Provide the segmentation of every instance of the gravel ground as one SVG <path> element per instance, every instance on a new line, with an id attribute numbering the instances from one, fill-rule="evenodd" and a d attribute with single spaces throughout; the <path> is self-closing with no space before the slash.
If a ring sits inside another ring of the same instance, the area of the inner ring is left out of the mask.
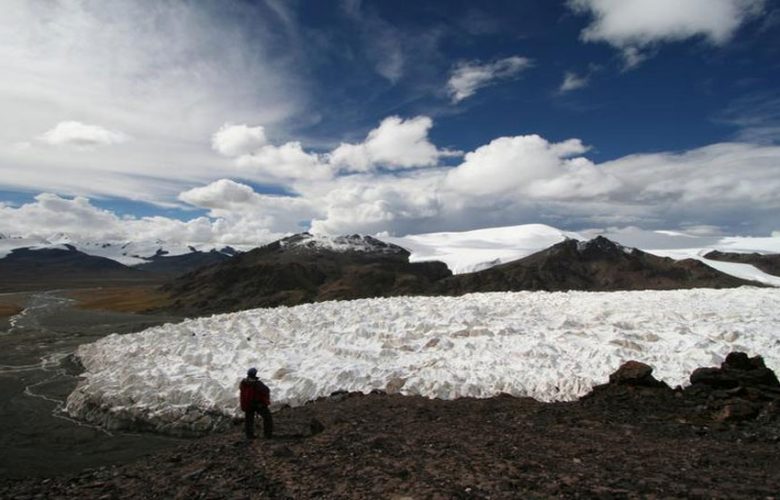
<path id="1" fill-rule="evenodd" d="M 54 478 L 0 482 L 0 498 L 438 498 L 637 498 L 773 498 L 780 490 L 780 413 L 774 387 L 723 389 L 697 385 L 684 391 L 653 384 L 615 383 L 599 387 L 578 402 L 546 403 L 507 396 L 449 401 L 385 394 L 335 394 L 299 408 L 284 408 L 275 414 L 277 435 L 271 440 L 246 441 L 238 428 L 224 434 L 207 437 L 130 464 L 94 469 Z"/>

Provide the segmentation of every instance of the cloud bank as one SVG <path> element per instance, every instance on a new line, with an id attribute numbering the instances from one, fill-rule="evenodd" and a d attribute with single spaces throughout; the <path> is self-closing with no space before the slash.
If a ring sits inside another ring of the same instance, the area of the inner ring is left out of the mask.
<path id="1" fill-rule="evenodd" d="M 183 242 L 258 245 L 287 233 L 305 230 L 330 234 L 386 232 L 397 235 L 430 231 L 461 230 L 526 222 L 543 222 L 566 229 L 637 226 L 652 229 L 706 228 L 710 232 L 766 234 L 777 229 L 776 215 L 780 209 L 780 178 L 775 174 L 780 157 L 780 146 L 740 143 L 719 143 L 688 151 L 632 155 L 598 164 L 587 158 L 589 148 L 576 138 L 554 143 L 538 135 L 502 136 L 466 153 L 455 166 L 441 164 L 441 151 L 427 137 L 432 121 L 424 116 L 408 120 L 390 116 L 368 134 L 363 142 L 347 145 L 355 156 L 343 155 L 343 144 L 329 153 L 308 152 L 298 141 L 277 146 L 266 144 L 233 160 L 256 162 L 246 167 L 259 169 L 283 184 L 290 195 L 270 195 L 256 192 L 249 184 L 225 177 L 178 193 L 178 202 L 207 211 L 207 215 L 184 221 L 162 217 L 124 218 L 95 206 L 82 196 L 70 199 L 44 193 L 25 205 L 0 207 L 0 232 L 23 235 L 68 231 L 87 233 L 93 238 L 157 238 Z M 234 139 L 214 146 L 245 144 L 245 137 L 261 138 L 256 127 L 241 126 L 223 137 Z M 259 159 L 278 153 L 279 163 L 258 164 Z M 409 150 L 395 148 L 398 144 L 423 145 Z M 237 146 L 229 151 L 242 154 L 246 148 Z M 301 161 L 297 168 L 288 168 L 293 161 Z"/>

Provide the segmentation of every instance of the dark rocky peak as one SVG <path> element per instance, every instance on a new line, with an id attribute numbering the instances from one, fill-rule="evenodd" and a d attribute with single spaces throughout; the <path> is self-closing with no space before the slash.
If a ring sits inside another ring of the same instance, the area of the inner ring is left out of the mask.
<path id="1" fill-rule="evenodd" d="M 602 236 L 598 236 L 588 241 L 576 241 L 576 247 L 578 252 L 588 259 L 595 259 L 608 257 L 610 258 L 633 253 L 635 249 L 625 247 Z"/>
<path id="2" fill-rule="evenodd" d="M 633 248 L 625 247 L 602 236 L 598 236 L 590 240 L 585 241 L 572 239 L 567 239 L 539 253 L 551 257 L 569 259 L 580 261 L 614 260 L 622 258 L 626 256 L 639 255 L 643 253 L 639 250 Z"/>
<path id="3" fill-rule="evenodd" d="M 284 238 L 278 242 L 279 248 L 284 251 L 300 251 L 322 253 L 353 253 L 408 257 L 409 252 L 399 246 L 387 243 L 370 236 L 357 234 L 337 236 L 314 235 L 306 232 Z"/>
<path id="4" fill-rule="evenodd" d="M 242 252 L 230 246 L 226 246 L 216 251 L 222 254 L 230 256 L 235 256 Z"/>

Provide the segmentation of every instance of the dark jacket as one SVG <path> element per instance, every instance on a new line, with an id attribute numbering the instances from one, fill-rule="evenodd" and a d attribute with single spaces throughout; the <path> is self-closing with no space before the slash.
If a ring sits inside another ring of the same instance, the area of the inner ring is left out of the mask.
<path id="1" fill-rule="evenodd" d="M 270 406 L 270 390 L 263 382 L 256 378 L 244 378 L 240 384 L 240 402 L 242 411 L 248 411 L 255 408 L 259 404 Z"/>

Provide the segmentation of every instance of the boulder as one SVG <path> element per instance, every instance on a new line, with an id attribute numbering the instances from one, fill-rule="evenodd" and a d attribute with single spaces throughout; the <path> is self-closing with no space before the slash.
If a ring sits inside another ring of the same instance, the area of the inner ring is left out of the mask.
<path id="1" fill-rule="evenodd" d="M 730 389 L 740 387 L 754 387 L 759 386 L 780 387 L 780 383 L 772 370 L 766 367 L 761 356 L 750 358 L 744 352 L 732 352 L 726 358 L 719 368 L 698 368 L 689 376 L 692 385 L 700 384 L 716 389 Z"/>

